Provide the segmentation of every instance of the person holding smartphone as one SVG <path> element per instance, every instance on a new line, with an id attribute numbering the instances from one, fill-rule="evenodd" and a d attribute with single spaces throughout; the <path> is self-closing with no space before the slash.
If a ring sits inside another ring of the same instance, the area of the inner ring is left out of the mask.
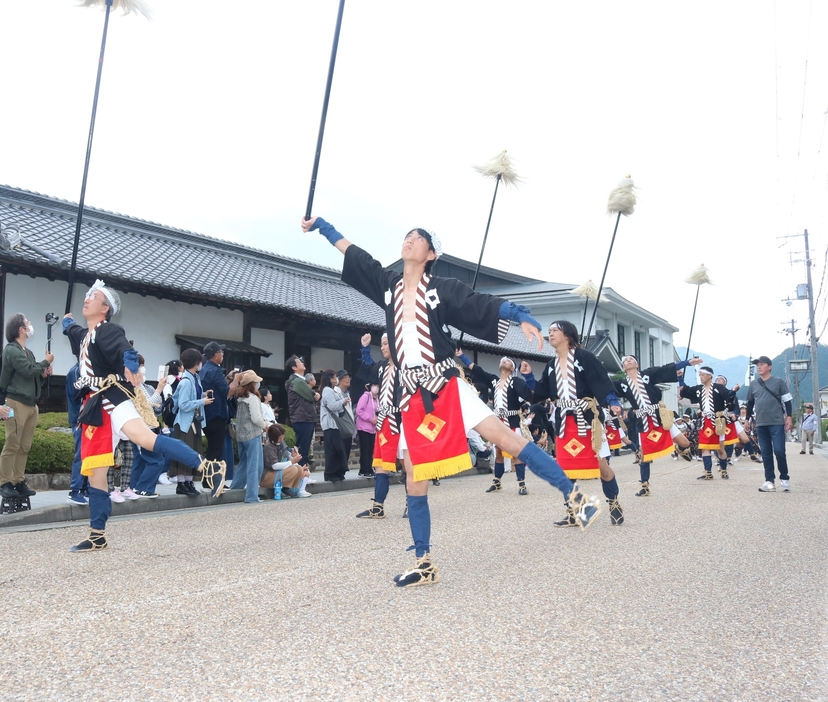
<path id="1" fill-rule="evenodd" d="M 38 362 L 33 352 L 25 346 L 34 333 L 34 327 L 21 312 L 10 316 L 6 324 L 5 334 L 7 342 L 2 354 L 2 372 L 0 376 L 0 386 L 5 392 L 6 400 L 0 414 L 6 421 L 5 441 L 0 458 L 0 492 L 4 498 L 30 497 L 36 494 L 25 482 L 25 469 L 39 415 L 37 403 L 41 393 L 42 380 L 51 374 L 54 355 L 48 351 L 43 360 Z"/>

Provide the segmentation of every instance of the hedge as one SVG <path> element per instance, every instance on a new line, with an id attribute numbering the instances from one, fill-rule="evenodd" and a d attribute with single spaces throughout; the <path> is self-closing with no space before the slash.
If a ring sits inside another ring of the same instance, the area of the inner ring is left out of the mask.
<path id="1" fill-rule="evenodd" d="M 53 427 L 63 427 L 69 430 L 67 413 L 46 413 L 40 415 L 26 466 L 26 473 L 70 473 L 75 452 L 74 438 L 71 433 L 53 432 L 46 430 Z M 0 422 L 0 450 L 5 443 L 5 422 Z"/>

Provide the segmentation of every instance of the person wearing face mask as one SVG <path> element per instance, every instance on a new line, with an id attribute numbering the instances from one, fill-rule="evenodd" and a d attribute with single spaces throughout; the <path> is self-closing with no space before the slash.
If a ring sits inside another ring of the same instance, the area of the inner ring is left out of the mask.
<path id="1" fill-rule="evenodd" d="M 0 418 L 5 419 L 5 442 L 0 458 L 0 492 L 3 498 L 29 497 L 37 494 L 25 484 L 25 469 L 39 415 L 37 403 L 41 393 L 42 380 L 51 374 L 54 355 L 48 351 L 43 360 L 38 362 L 33 352 L 27 348 L 27 343 L 34 333 L 31 323 L 22 313 L 11 315 L 6 323 L 5 334 L 7 342 L 2 354 L 2 372 L 0 376 L 0 387 L 5 395 L 5 402 L 0 410 Z"/>
<path id="2" fill-rule="evenodd" d="M 359 439 L 360 457 L 360 466 L 359 475 L 365 477 L 374 477 L 373 461 L 374 447 L 376 429 L 375 425 L 379 409 L 379 386 L 376 381 L 365 385 L 366 392 L 362 394 L 357 404 L 356 411 L 356 427 Z"/>

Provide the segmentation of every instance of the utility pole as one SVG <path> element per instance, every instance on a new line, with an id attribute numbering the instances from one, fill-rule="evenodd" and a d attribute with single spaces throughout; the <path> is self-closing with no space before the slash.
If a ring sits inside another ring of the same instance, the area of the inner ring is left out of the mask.
<path id="1" fill-rule="evenodd" d="M 800 410 L 800 394 L 799 390 L 800 380 L 800 373 L 796 371 L 790 371 L 790 364 L 786 364 L 786 375 L 792 376 L 794 392 L 794 402 L 793 409 L 795 420 Z M 795 320 L 791 318 L 791 324 L 790 328 L 784 328 L 784 333 L 792 335 L 792 346 L 793 360 L 797 360 L 797 351 L 795 335 L 798 330 L 795 326 Z"/>
<path id="2" fill-rule="evenodd" d="M 818 339 L 816 334 L 814 304 L 814 295 L 811 271 L 812 263 L 810 255 L 808 230 L 804 228 L 804 236 L 806 260 L 809 315 L 809 324 L 810 346 L 812 381 L 813 400 L 815 408 L 819 408 L 817 412 L 818 418 L 814 439 L 816 444 L 821 444 L 822 440 L 821 411 L 821 403 L 819 391 L 818 344 Z"/>

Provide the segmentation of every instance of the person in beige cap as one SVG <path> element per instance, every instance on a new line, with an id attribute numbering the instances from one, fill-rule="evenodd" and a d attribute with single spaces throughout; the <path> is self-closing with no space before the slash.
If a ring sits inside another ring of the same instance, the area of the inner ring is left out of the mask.
<path id="1" fill-rule="evenodd" d="M 246 489 L 244 503 L 257 503 L 261 501 L 258 494 L 264 463 L 261 435 L 265 427 L 261 398 L 258 389 L 262 380 L 254 371 L 248 370 L 241 374 L 235 394 L 238 401 L 238 407 L 236 419 L 236 438 L 239 454 L 239 463 L 230 489 Z"/>

